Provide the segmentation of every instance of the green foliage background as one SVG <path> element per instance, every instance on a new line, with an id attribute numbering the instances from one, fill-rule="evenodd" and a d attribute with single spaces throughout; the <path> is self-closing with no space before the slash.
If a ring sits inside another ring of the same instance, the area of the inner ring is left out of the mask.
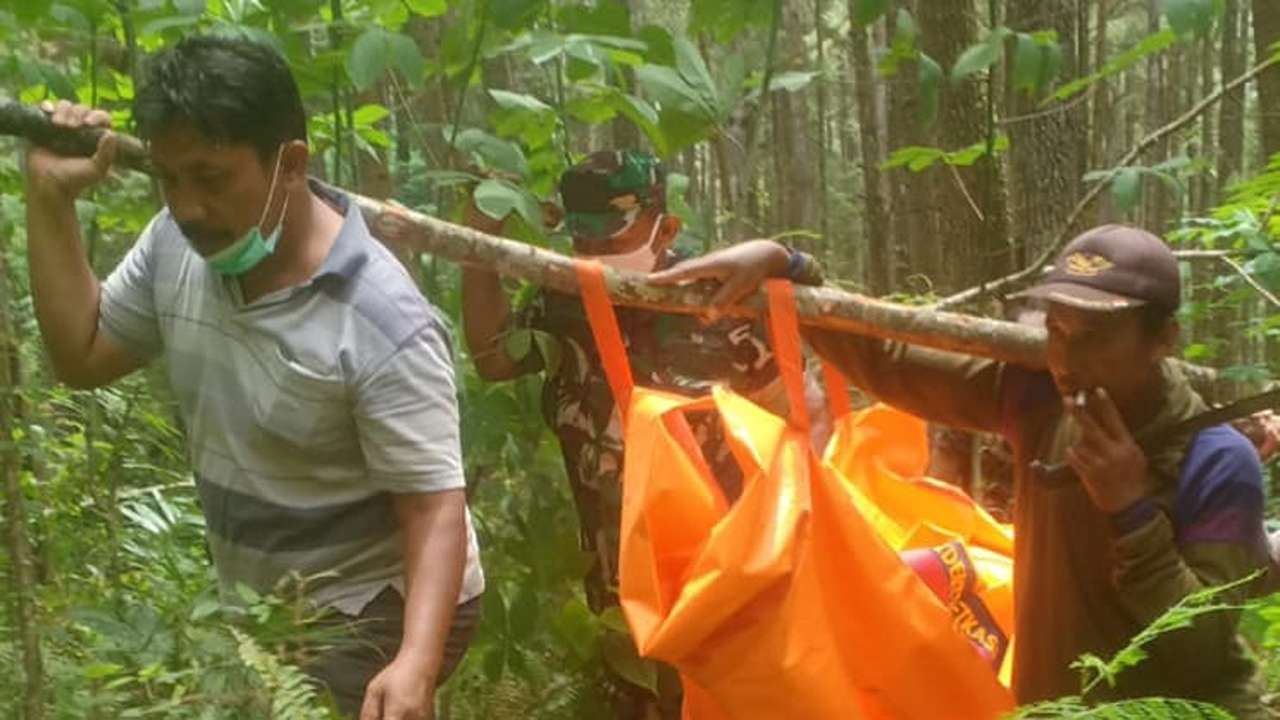
<path id="1" fill-rule="evenodd" d="M 643 24 L 622 3 L 533 0 L 0 0 L 0 99 L 66 98 L 107 108 L 126 130 L 137 65 L 143 55 L 196 30 L 244 33 L 269 41 L 287 56 L 304 91 L 317 175 L 348 187 L 370 188 L 383 167 L 397 201 L 447 218 L 456 212 L 458 188 L 486 170 L 481 207 L 495 216 L 515 211 L 520 238 L 545 245 L 538 208 L 574 155 L 628 133 L 666 158 L 723 135 L 768 93 L 798 93 L 833 71 L 827 67 L 772 71 L 779 5 L 768 0 L 647 2 Z M 9 439 L 21 456 L 20 479 L 36 565 L 36 595 L 50 718 L 322 718 L 330 710 L 296 670 L 309 613 L 286 588 L 265 597 L 244 589 L 230 604 L 217 598 L 192 481 L 163 368 L 151 368 L 107 389 L 76 393 L 53 382 L 43 358 L 27 288 L 21 147 L 0 137 L 0 256 L 20 380 L 11 392 L 22 413 Z M 576 519 L 557 448 L 542 422 L 537 379 L 498 385 L 482 383 L 461 349 L 459 357 L 467 473 L 488 579 L 483 625 L 462 667 L 438 697 L 439 717 L 458 719 L 604 717 L 597 680 L 607 667 L 651 686 L 655 669 L 636 657 L 619 614 L 596 617 L 584 603 L 579 580 L 588 560 L 578 547 Z M 880 70 L 890 76 L 901 63 L 916 62 L 926 116 L 943 83 L 988 71 L 1012 48 L 1012 83 L 1021 92 L 1042 92 L 1054 83 L 1061 49 L 1054 35 L 993 28 L 946 71 L 918 49 L 913 18 L 899 13 Z M 1187 247 L 1244 248 L 1246 268 L 1270 287 L 1280 287 L 1275 198 L 1280 195 L 1280 158 L 1245 182 L 1210 216 L 1187 219 L 1179 238 Z M 159 206 L 155 188 L 141 175 L 121 173 L 78 204 L 92 264 L 105 277 Z M 1213 23 L 1202 0 L 1168 2 L 1168 29 L 1146 38 L 1095 74 L 1055 86 L 1061 100 Z M 17 618 L 8 601 L 0 618 L 0 717 L 19 717 L 23 689 Z M 671 205 L 686 219 L 685 243 L 695 250 L 717 243 L 716 227 L 738 210 L 689 202 L 687 175 L 672 176 Z M 937 163 L 962 167 L 1009 149 L 1005 136 L 961 150 L 899 147 L 885 167 L 922 171 Z M 457 270 L 427 258 L 412 259 L 425 295 L 456 319 L 460 314 Z M 1273 602 L 1254 610 L 1247 625 L 1275 687 L 1280 613 Z M 1132 204 L 1142 175 L 1177 183 L 1189 164 L 1174 163 L 1095 176 L 1110 183 L 1118 204 Z M 828 19 L 834 29 L 872 22 L 888 10 L 885 0 L 855 0 Z M 860 268 L 859 249 L 820 242 L 813 245 L 837 269 Z M 1234 272 L 1208 278 L 1225 292 L 1213 302 L 1241 304 L 1251 291 Z M 1280 334 L 1280 314 L 1269 313 L 1246 326 L 1264 344 Z M 843 220 L 858 221 L 853 181 L 835 190 L 849 209 Z M 1274 375 L 1274 369 L 1254 364 L 1233 370 L 1242 380 Z M 1190 357 L 1212 359 L 1213 346 L 1190 346 Z M 9 573 L 13 559 L 2 550 L 0 571 Z"/>

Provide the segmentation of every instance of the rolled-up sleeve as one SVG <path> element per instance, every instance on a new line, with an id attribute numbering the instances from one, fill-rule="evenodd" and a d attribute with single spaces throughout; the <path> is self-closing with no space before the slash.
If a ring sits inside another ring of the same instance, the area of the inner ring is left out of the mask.
<path id="1" fill-rule="evenodd" d="M 433 320 L 398 346 L 388 357 L 381 361 L 357 384 L 354 411 L 359 439 L 371 480 L 380 489 L 395 493 L 436 492 L 465 487 L 460 446 L 459 414 L 454 369 L 447 332 L 440 320 Z"/>
<path id="2" fill-rule="evenodd" d="M 99 313 L 99 329 L 139 357 L 150 360 L 162 351 L 162 338 L 157 315 L 154 289 L 155 279 L 156 245 L 161 216 L 157 216 L 145 229 L 135 244 L 101 286 Z"/>

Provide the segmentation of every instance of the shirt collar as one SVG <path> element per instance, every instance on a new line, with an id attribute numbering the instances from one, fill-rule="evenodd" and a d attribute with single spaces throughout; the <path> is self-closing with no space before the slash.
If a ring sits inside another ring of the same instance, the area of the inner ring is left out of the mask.
<path id="1" fill-rule="evenodd" d="M 314 179 L 308 180 L 311 191 L 342 213 L 344 219 L 340 230 L 328 255 L 312 279 L 331 276 L 346 280 L 351 280 L 369 259 L 369 246 L 371 236 L 359 208 L 345 192 Z"/>

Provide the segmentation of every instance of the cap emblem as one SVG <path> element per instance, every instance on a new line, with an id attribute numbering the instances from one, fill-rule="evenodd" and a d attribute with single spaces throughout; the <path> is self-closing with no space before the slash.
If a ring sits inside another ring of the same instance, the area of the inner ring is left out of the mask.
<path id="1" fill-rule="evenodd" d="M 1068 256 L 1065 263 L 1065 271 L 1068 275 L 1088 277 L 1094 277 L 1114 267 L 1114 263 L 1098 254 L 1082 252 L 1075 252 Z"/>

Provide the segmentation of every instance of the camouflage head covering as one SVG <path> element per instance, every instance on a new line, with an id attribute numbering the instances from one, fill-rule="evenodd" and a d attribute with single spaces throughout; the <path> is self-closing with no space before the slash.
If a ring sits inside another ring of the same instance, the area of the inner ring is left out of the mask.
<path id="1" fill-rule="evenodd" d="M 641 151 L 624 150 L 595 152 L 576 165 L 565 171 L 560 183 L 561 198 L 565 209 L 565 224 L 579 249 L 607 253 L 611 252 L 610 240 L 627 230 L 645 208 L 654 207 L 665 210 L 665 170 L 657 157 Z"/>

